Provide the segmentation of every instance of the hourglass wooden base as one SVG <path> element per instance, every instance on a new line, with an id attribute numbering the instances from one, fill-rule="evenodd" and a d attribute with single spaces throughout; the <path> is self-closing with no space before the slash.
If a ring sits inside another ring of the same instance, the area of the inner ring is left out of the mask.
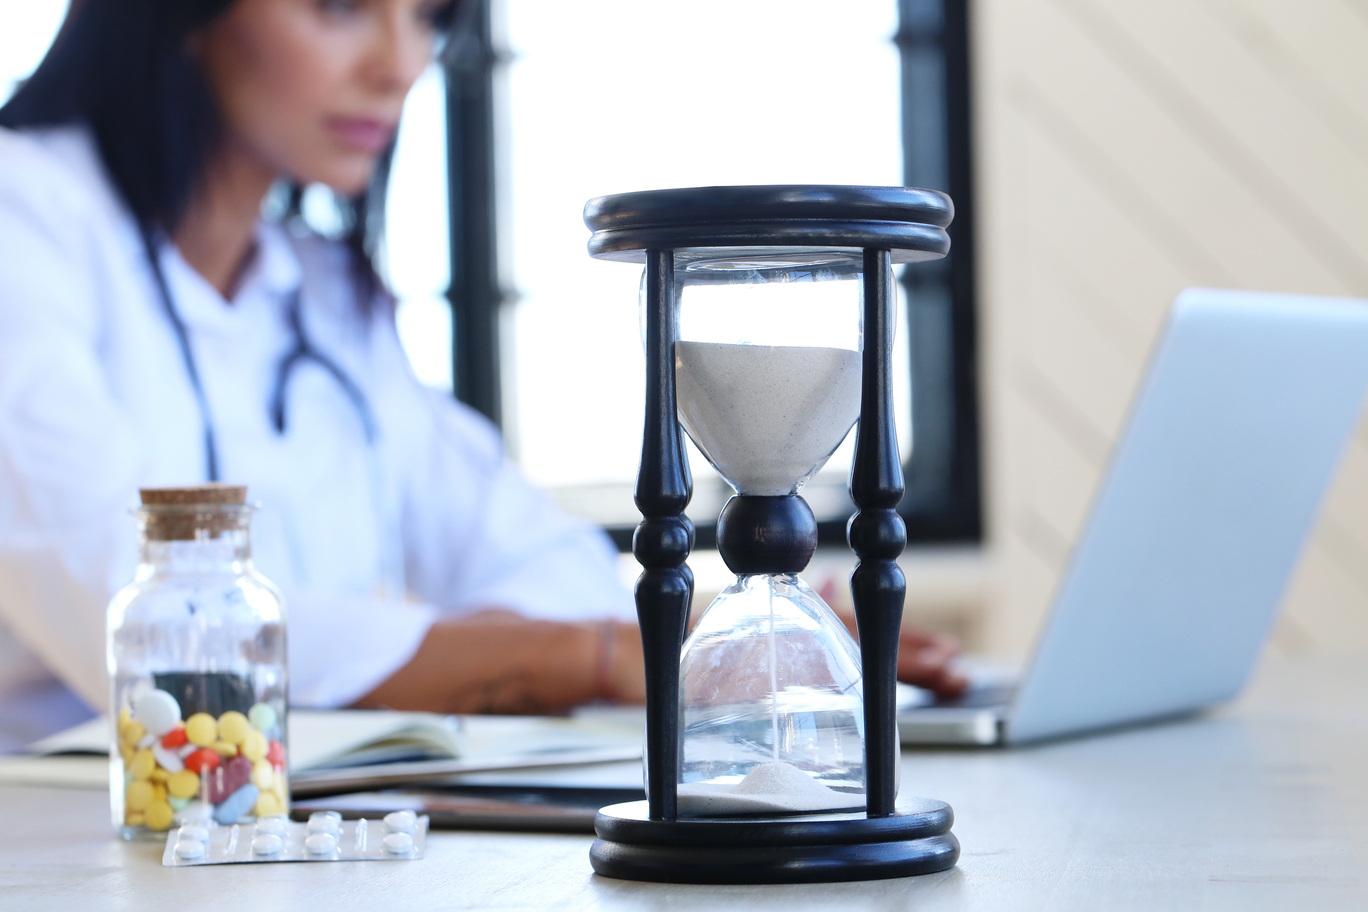
<path id="1" fill-rule="evenodd" d="M 591 848 L 590 859 L 595 872 L 606 877 L 667 883 L 724 884 L 803 883 L 884 879 L 940 872 L 956 865 L 961 848 L 952 831 L 953 811 L 945 802 L 916 798 L 899 801 L 896 815 L 870 818 L 861 812 L 779 817 L 681 818 L 672 821 L 650 820 L 645 800 L 608 806 L 600 811 L 594 824 L 598 838 Z"/>

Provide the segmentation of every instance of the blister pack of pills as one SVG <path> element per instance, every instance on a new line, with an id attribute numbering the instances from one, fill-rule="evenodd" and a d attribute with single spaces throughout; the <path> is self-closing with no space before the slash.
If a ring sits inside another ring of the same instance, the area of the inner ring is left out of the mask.
<path id="1" fill-rule="evenodd" d="M 313 813 L 307 822 L 293 822 L 279 816 L 257 818 L 256 823 L 208 828 L 194 824 L 180 827 L 169 834 L 163 857 L 163 866 L 292 861 L 415 860 L 423 857 L 429 818 L 406 811 L 393 812 L 378 820 L 343 821 L 339 813 L 328 811 Z"/>

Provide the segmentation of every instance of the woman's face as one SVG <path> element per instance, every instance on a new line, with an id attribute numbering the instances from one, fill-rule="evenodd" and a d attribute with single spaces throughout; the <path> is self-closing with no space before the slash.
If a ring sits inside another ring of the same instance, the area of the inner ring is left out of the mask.
<path id="1" fill-rule="evenodd" d="M 192 38 L 191 50 L 200 61 L 223 114 L 230 142 L 277 175 L 303 183 L 321 183 L 351 195 L 365 189 L 379 156 L 394 136 L 407 91 L 432 59 L 435 34 L 433 19 L 447 4 L 441 0 L 237 0 L 225 13 Z"/>

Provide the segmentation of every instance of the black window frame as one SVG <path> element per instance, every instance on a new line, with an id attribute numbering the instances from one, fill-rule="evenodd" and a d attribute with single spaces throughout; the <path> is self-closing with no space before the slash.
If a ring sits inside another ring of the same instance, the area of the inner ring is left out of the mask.
<path id="1" fill-rule="evenodd" d="M 904 465 L 906 493 L 900 507 L 911 545 L 975 544 L 982 541 L 970 67 L 968 0 L 898 0 L 899 27 L 892 39 L 900 53 L 904 184 L 947 191 L 955 202 L 951 255 L 944 260 L 904 267 L 898 279 L 906 299 L 912 371 L 912 451 Z M 507 62 L 494 40 L 490 0 L 469 0 L 445 58 L 451 281 L 447 294 L 453 314 L 453 394 L 500 425 L 500 310 L 513 297 L 501 287 L 497 243 L 499 235 L 495 149 L 497 69 Z M 845 520 L 818 523 L 820 544 L 845 544 Z M 697 548 L 714 546 L 715 517 L 693 517 L 698 531 Z M 630 550 L 632 526 L 607 529 L 621 550 Z"/>

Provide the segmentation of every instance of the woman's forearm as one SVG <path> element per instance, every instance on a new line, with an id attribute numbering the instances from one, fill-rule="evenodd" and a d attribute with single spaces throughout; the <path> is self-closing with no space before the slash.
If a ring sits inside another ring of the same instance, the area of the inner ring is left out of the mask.
<path id="1" fill-rule="evenodd" d="M 491 611 L 435 623 L 410 661 L 356 704 L 361 706 L 454 713 L 543 713 L 560 711 L 598 698 L 634 702 L 641 699 L 641 653 L 635 625 L 600 621 L 573 623 L 527 619 L 508 611 Z"/>

